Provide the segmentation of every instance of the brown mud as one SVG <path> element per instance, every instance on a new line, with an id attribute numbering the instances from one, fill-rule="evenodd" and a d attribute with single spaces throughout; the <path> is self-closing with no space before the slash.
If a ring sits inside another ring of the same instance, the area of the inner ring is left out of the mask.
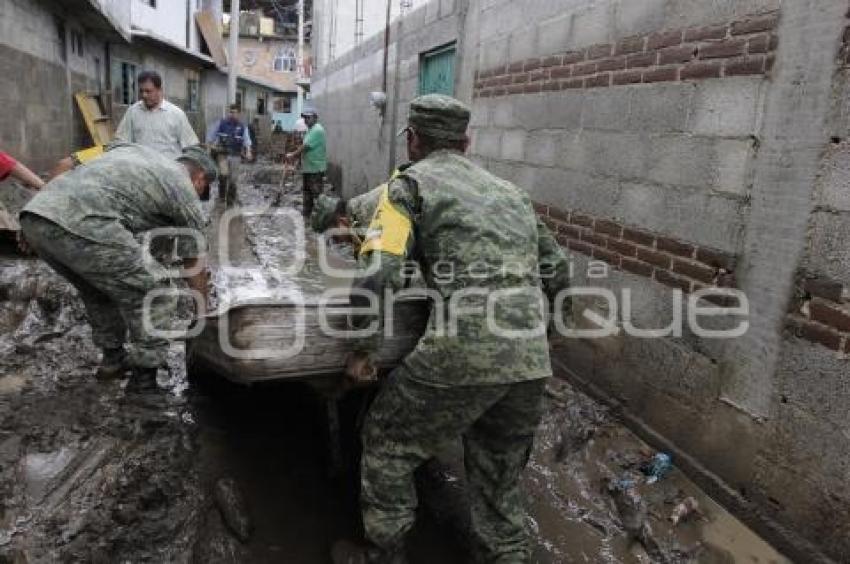
<path id="1" fill-rule="evenodd" d="M 99 383 L 92 377 L 98 359 L 81 305 L 70 286 L 37 260 L 0 256 L 0 562 L 327 563 L 332 541 L 361 535 L 357 507 L 356 428 L 366 392 L 351 393 L 340 404 L 346 471 L 342 476 L 330 476 L 324 401 L 306 384 L 282 384 L 242 389 L 208 373 L 189 382 L 182 366 L 182 343 L 173 345 L 170 378 L 159 395 L 138 396 L 124 391 L 125 382 Z M 653 453 L 605 409 L 564 382 L 551 381 L 547 394 L 547 409 L 523 484 L 530 511 L 528 525 L 535 535 L 535 562 L 608 562 L 783 563 L 788 562 L 676 470 L 650 485 L 638 468 Z M 412 562 L 467 562 L 468 521 L 464 519 L 462 464 L 455 448 L 418 475 L 423 511 L 409 545 Z M 280 217 L 241 220 L 227 235 L 238 270 L 217 279 L 218 300 L 258 290 L 248 282 L 287 290 L 290 284 L 309 289 L 314 276 L 309 260 L 302 279 L 282 280 L 251 272 L 295 259 Z M 281 183 L 278 171 L 262 164 L 246 168 L 239 197 L 243 204 L 274 203 L 295 208 L 299 203 L 297 183 Z M 694 498 L 698 509 L 673 526 L 669 516 L 685 499 Z M 616 502 L 611 485 L 633 482 L 631 505 Z M 215 222 L 223 211 L 219 205 L 209 209 Z"/>

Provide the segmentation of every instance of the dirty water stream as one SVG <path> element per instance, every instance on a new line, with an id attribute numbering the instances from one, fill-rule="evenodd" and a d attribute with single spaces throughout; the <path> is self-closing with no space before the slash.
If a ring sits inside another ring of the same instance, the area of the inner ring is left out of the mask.
<path id="1" fill-rule="evenodd" d="M 324 402 L 308 385 L 287 383 L 244 388 L 209 373 L 194 374 L 190 384 L 182 367 L 182 344 L 173 345 L 171 377 L 158 397 L 135 397 L 125 391 L 123 382 L 97 383 L 92 376 L 97 359 L 81 304 L 70 287 L 37 260 L 0 256 L 0 563 L 46 562 L 329 563 L 329 547 L 338 537 L 358 538 L 355 422 L 361 413 L 364 392 L 350 394 L 340 404 L 346 472 L 330 476 Z M 547 391 L 547 409 L 524 481 L 535 544 L 535 562 L 602 562 L 787 563 L 784 558 L 673 468 L 654 483 L 646 477 L 647 463 L 657 454 L 619 423 L 611 413 L 561 380 L 552 380 Z M 216 299 L 220 305 L 267 296 L 316 293 L 327 283 L 316 279 L 313 242 L 307 240 L 304 269 L 297 276 L 278 276 L 272 270 L 297 258 L 285 216 L 236 219 L 224 238 L 230 246 L 230 269 L 215 268 Z M 467 562 L 467 523 L 463 518 L 463 471 L 456 447 L 418 476 L 423 510 L 408 547 L 412 563 Z M 242 205 L 274 204 L 295 210 L 299 204 L 298 185 L 281 182 L 279 171 L 263 164 L 245 168 L 239 195 Z M 219 204 L 207 207 L 215 226 L 224 211 Z M 678 511 L 682 520 L 674 526 L 669 517 Z M 344 264 L 346 249 L 337 249 Z"/>

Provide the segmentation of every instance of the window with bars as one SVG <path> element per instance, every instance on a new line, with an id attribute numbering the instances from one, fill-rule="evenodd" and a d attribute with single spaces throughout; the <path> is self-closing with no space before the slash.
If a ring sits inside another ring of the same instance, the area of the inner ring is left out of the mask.
<path id="1" fill-rule="evenodd" d="M 273 70 L 277 72 L 294 72 L 297 67 L 297 61 L 294 50 L 290 48 L 282 48 L 278 50 L 274 59 Z"/>
<path id="2" fill-rule="evenodd" d="M 137 68 L 135 64 L 125 62 L 121 62 L 121 83 L 120 102 L 125 105 L 133 104 L 136 100 L 137 89 L 136 86 Z"/>
<path id="3" fill-rule="evenodd" d="M 196 79 L 187 79 L 187 111 L 199 111 L 200 107 L 200 100 L 199 81 Z"/>

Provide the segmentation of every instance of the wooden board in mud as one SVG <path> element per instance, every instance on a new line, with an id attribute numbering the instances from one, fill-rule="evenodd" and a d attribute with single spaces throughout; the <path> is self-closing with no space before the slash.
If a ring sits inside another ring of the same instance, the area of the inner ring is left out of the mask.
<path id="1" fill-rule="evenodd" d="M 306 304 L 300 308 L 287 304 L 248 303 L 234 306 L 220 314 L 206 318 L 206 324 L 199 336 L 187 342 L 187 354 L 191 363 L 209 367 L 232 381 L 247 384 L 266 381 L 295 380 L 343 374 L 346 357 L 357 342 L 354 338 L 343 336 L 347 323 L 346 303 L 326 305 L 325 325 L 334 330 L 335 334 L 323 329 L 318 304 Z M 392 312 L 393 330 L 384 337 L 379 355 L 379 364 L 382 369 L 392 368 L 413 349 L 425 329 L 429 313 L 427 301 L 422 297 L 396 301 Z"/>

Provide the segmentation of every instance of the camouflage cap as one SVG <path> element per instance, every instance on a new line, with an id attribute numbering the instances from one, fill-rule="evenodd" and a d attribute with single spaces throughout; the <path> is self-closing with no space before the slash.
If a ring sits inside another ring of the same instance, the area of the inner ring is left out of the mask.
<path id="1" fill-rule="evenodd" d="M 471 113 L 469 108 L 457 99 L 441 94 L 428 94 L 416 98 L 410 104 L 408 124 L 419 133 L 435 138 L 460 141 L 465 139 Z"/>
<path id="2" fill-rule="evenodd" d="M 208 182 L 214 182 L 218 176 L 218 169 L 216 164 L 203 147 L 199 145 L 195 145 L 184 148 L 182 154 L 176 159 L 179 161 L 187 161 L 192 162 L 201 168 L 205 172 Z"/>
<path id="3" fill-rule="evenodd" d="M 341 200 L 338 198 L 324 194 L 320 194 L 317 198 L 314 204 L 314 208 L 310 220 L 311 228 L 318 233 L 322 233 L 333 226 L 334 221 L 336 217 L 336 213 L 339 207 Z"/>

